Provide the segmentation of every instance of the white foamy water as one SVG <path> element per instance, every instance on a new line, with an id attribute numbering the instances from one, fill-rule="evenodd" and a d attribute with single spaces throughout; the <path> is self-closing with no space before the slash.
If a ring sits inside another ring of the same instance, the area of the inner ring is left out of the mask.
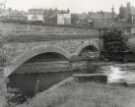
<path id="1" fill-rule="evenodd" d="M 131 66 L 131 68 L 130 67 L 126 67 L 126 68 L 125 70 L 125 66 L 116 66 L 113 65 L 109 66 L 104 66 L 102 70 L 102 72 L 106 74 L 108 78 L 108 83 L 124 83 L 122 82 L 129 84 L 135 84 L 135 69 L 130 69 L 133 68 L 135 68 L 134 66 Z"/>
<path id="2" fill-rule="evenodd" d="M 119 67 L 114 66 L 110 66 L 109 68 L 110 72 L 108 75 L 108 83 L 120 83 L 125 82 L 125 77 L 126 79 L 125 75 L 126 77 L 126 71 L 121 70 L 121 68 Z"/>

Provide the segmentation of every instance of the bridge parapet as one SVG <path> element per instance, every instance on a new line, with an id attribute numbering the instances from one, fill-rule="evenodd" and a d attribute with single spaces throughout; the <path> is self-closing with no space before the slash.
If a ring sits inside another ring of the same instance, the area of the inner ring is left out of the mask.
<path id="1" fill-rule="evenodd" d="M 72 35 L 79 35 L 77 34 L 81 35 L 98 36 L 98 31 L 93 29 L 89 29 L 72 27 L 70 28 L 71 27 L 58 26 L 54 26 L 40 25 L 26 24 L 14 23 L 0 22 L 0 34 L 3 36 L 18 36 L 27 35 L 25 36 L 30 35 L 45 35 L 43 36 L 48 35 L 69 35 L 67 36 Z"/>

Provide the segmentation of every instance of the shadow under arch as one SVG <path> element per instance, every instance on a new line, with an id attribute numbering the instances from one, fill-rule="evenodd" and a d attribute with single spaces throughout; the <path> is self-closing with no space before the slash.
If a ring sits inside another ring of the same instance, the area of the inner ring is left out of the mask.
<path id="1" fill-rule="evenodd" d="M 99 47 L 95 44 L 89 43 L 85 43 L 79 47 L 76 52 L 76 56 L 79 56 L 80 54 L 85 48 L 90 46 L 94 48 L 98 51 L 99 51 Z"/>
<path id="2" fill-rule="evenodd" d="M 68 60 L 71 58 L 70 53 L 62 48 L 53 46 L 50 46 L 46 47 L 37 47 L 27 51 L 22 55 L 17 58 L 11 65 L 7 66 L 4 70 L 4 76 L 7 77 L 10 75 L 19 67 L 24 63 L 33 57 L 44 53 L 50 52 L 54 52 L 59 54 L 63 56 Z"/>

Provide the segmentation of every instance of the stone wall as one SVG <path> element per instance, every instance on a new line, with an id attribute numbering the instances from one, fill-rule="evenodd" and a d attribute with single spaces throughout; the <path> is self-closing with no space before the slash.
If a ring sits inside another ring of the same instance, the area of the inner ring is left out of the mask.
<path id="1" fill-rule="evenodd" d="M 7 95 L 7 88 L 6 85 L 7 87 L 6 82 L 7 82 L 6 79 L 8 78 L 5 78 L 4 73 L 4 71 L 2 67 L 0 67 L 0 107 L 6 107 L 7 103 L 6 97 Z"/>
<path id="2" fill-rule="evenodd" d="M 25 54 L 28 50 L 29 51 L 33 50 L 37 48 L 42 48 L 40 49 L 46 50 L 46 48 L 51 47 L 49 48 L 54 47 L 55 47 L 59 48 L 63 50 L 69 54 L 71 54 L 68 56 L 77 55 L 78 55 L 81 50 L 87 46 L 91 45 L 97 47 L 95 48 L 99 49 L 99 43 L 98 45 L 99 39 L 85 40 L 87 39 L 82 40 L 84 39 L 80 39 L 78 40 L 59 40 L 42 42 L 37 42 L 21 43 L 8 43 L 3 46 L 3 48 L 5 51 L 7 57 L 7 61 L 10 65 L 11 62 L 15 62 L 13 61 L 17 59 L 16 58 L 20 56 Z"/>
<path id="3" fill-rule="evenodd" d="M 37 25 L 26 24 L 12 23 L 6 23 L 0 22 L 0 34 L 3 36 L 7 36 L 16 35 L 20 36 L 21 35 L 27 35 L 31 34 L 32 35 L 47 34 L 58 34 L 56 35 L 61 34 L 70 34 L 68 35 L 79 34 L 86 35 L 86 34 L 91 36 L 95 35 L 96 36 L 100 35 L 98 34 L 100 33 L 96 30 L 92 29 L 79 28 L 71 27 L 67 27 L 53 26 Z"/>

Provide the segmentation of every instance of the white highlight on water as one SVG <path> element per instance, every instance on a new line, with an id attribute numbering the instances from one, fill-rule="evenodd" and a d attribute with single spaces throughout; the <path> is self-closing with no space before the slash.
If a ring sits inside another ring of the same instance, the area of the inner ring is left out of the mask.
<path id="1" fill-rule="evenodd" d="M 124 82 L 126 71 L 121 70 L 121 68 L 119 67 L 114 66 L 110 66 L 109 68 L 110 72 L 108 75 L 108 83 L 120 83 Z"/>

